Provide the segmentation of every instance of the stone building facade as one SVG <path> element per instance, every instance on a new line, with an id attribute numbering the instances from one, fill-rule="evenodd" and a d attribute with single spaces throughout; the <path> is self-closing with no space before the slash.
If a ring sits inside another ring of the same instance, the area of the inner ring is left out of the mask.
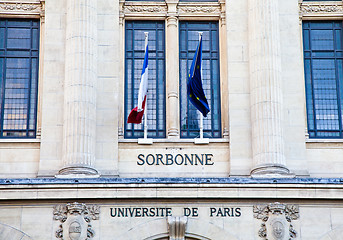
<path id="1" fill-rule="evenodd" d="M 343 111 L 343 1 L 267 0 L 176 0 L 154 1 L 96 0 L 0 0 L 0 167 L 0 240 L 53 240 L 57 239 L 72 240 L 253 240 L 264 239 L 341 240 L 343 233 Z M 203 32 L 203 86 L 211 107 L 210 115 L 202 120 L 188 101 L 186 91 L 187 76 L 198 41 L 198 32 Z M 144 50 L 144 32 L 149 32 L 149 89 L 147 100 L 148 138 L 143 138 L 143 124 L 134 125 L 126 123 L 129 112 L 136 105 Z M 202 121 L 204 136 L 199 136 Z"/>

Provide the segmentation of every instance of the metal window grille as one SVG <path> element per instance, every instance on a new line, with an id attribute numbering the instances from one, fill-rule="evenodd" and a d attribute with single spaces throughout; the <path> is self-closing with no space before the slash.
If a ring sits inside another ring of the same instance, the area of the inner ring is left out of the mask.
<path id="1" fill-rule="evenodd" d="M 0 19 L 0 132 L 0 138 L 35 138 L 36 134 L 37 97 L 38 85 L 38 76 L 39 36 L 39 20 L 13 19 Z"/>
<path id="2" fill-rule="evenodd" d="M 137 106 L 139 86 L 143 64 L 145 47 L 145 37 L 144 32 L 149 32 L 149 58 L 148 66 L 149 70 L 148 81 L 147 109 L 148 129 L 148 137 L 159 138 L 163 138 L 166 136 L 165 91 L 165 35 L 164 22 L 160 21 L 126 21 L 125 28 L 125 118 L 125 129 L 124 138 L 141 138 L 144 134 L 144 124 L 136 124 L 126 123 L 127 118 L 131 110 Z"/>
<path id="3" fill-rule="evenodd" d="M 181 138 L 194 138 L 199 136 L 200 117 L 199 112 L 188 99 L 187 94 L 187 84 L 189 71 L 197 46 L 199 37 L 197 32 L 203 32 L 203 50 L 202 54 L 203 58 L 202 63 L 202 80 L 204 91 L 210 106 L 210 111 L 203 123 L 204 129 L 204 137 L 213 138 L 221 138 L 221 132 L 220 89 L 219 62 L 219 45 L 218 22 L 180 22 L 179 36 L 180 40 L 179 44 L 180 68 L 180 107 L 181 113 L 180 118 Z"/>
<path id="4" fill-rule="evenodd" d="M 307 108 L 308 130 L 310 138 L 343 138 L 342 132 L 343 130 L 342 124 L 343 84 L 343 62 L 342 57 L 343 53 L 342 48 L 343 43 L 342 28 L 342 21 L 303 21 L 303 28 L 304 63 L 305 73 L 306 97 Z"/>

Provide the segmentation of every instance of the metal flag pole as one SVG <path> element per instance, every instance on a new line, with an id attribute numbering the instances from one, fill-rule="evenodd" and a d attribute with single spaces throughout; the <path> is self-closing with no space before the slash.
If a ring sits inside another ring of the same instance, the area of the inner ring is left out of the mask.
<path id="1" fill-rule="evenodd" d="M 149 94 L 146 94 L 145 108 L 144 113 L 144 139 L 147 139 L 148 132 L 147 115 L 148 107 L 148 103 L 147 105 L 148 101 L 147 96 Z M 145 36 L 145 50 L 147 49 L 148 41 L 148 34 L 149 34 L 148 32 L 144 32 Z"/>
<path id="2" fill-rule="evenodd" d="M 199 111 L 198 111 L 200 115 L 200 139 L 203 139 L 203 116 L 201 112 Z M 201 79 L 203 75 L 202 74 L 202 54 L 200 55 L 201 57 L 200 61 L 201 63 L 201 70 L 200 68 L 201 77 Z M 198 32 L 199 36 L 199 45 L 200 43 L 200 42 L 203 32 Z M 201 80 L 202 82 L 202 79 Z"/>

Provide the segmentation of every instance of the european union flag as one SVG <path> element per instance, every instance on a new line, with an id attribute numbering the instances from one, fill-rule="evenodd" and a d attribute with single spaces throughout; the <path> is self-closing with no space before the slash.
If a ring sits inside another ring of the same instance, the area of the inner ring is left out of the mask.
<path id="1" fill-rule="evenodd" d="M 202 36 L 201 36 L 199 41 L 198 46 L 193 59 L 188 78 L 187 87 L 187 91 L 188 97 L 191 102 L 203 115 L 205 118 L 210 109 L 207 100 L 205 96 L 204 91 L 202 86 L 201 73 L 202 50 Z"/>

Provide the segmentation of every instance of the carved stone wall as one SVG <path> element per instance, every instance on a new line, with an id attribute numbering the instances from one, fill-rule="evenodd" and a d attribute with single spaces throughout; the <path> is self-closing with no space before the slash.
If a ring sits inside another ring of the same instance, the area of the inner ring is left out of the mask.
<path id="1" fill-rule="evenodd" d="M 258 232 L 259 237 L 265 240 L 289 240 L 297 238 L 297 232 L 292 224 L 292 220 L 296 220 L 299 219 L 299 207 L 296 205 L 287 205 L 275 202 L 277 203 L 273 203 L 266 205 L 257 205 L 253 206 L 254 217 L 258 219 L 262 220 L 261 226 Z"/>
<path id="2" fill-rule="evenodd" d="M 55 236 L 59 239 L 64 240 L 89 240 L 93 238 L 96 232 L 92 229 L 91 220 L 98 220 L 99 218 L 100 210 L 99 206 L 93 205 L 88 205 L 81 203 L 73 202 L 75 203 L 69 203 L 65 205 L 58 205 L 54 207 L 53 215 L 54 215 L 53 219 L 61 222 L 60 227 L 56 232 Z"/>
<path id="3" fill-rule="evenodd" d="M 32 240 L 32 238 L 23 232 L 11 226 L 10 226 L 0 223 L 0 239 L 13 240 Z"/>

